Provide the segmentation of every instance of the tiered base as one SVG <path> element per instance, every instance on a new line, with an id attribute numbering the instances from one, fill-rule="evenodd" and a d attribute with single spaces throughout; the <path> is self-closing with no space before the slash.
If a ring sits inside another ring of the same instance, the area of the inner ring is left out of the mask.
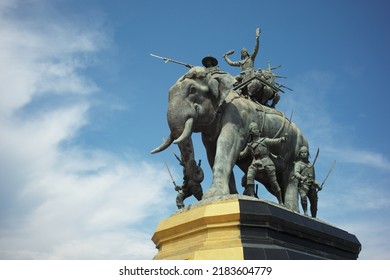
<path id="1" fill-rule="evenodd" d="M 250 200 L 242 196 L 231 196 L 230 200 L 217 201 L 206 204 L 193 205 L 189 210 L 182 211 L 160 222 L 152 239 L 159 251 L 154 259 L 167 260 L 171 259 L 180 260 L 255 260 L 259 259 L 266 260 L 329 259 L 357 259 L 361 248 L 361 244 L 354 235 L 315 219 L 292 212 L 281 206 L 261 200 Z"/>

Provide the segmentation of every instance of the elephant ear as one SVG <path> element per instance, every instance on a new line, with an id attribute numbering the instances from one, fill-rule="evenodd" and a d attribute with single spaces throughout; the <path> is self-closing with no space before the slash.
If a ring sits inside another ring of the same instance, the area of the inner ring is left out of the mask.
<path id="1" fill-rule="evenodd" d="M 209 80 L 208 85 L 214 97 L 221 101 L 225 99 L 228 94 L 233 87 L 233 85 L 236 81 L 234 77 L 228 74 L 213 74 Z"/>

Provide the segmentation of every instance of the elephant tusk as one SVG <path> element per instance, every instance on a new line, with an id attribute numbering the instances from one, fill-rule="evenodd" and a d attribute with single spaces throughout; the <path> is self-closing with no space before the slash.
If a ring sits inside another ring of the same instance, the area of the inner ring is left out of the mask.
<path id="1" fill-rule="evenodd" d="M 173 139 L 170 134 L 163 144 L 151 151 L 151 154 L 155 154 L 160 152 L 164 150 L 169 147 L 172 144 L 173 140 Z"/>
<path id="2" fill-rule="evenodd" d="M 177 144 L 181 142 L 189 137 L 191 137 L 190 136 L 192 132 L 192 128 L 194 119 L 193 118 L 189 118 L 185 123 L 185 126 L 183 131 L 179 138 L 178 138 L 172 143 Z"/>

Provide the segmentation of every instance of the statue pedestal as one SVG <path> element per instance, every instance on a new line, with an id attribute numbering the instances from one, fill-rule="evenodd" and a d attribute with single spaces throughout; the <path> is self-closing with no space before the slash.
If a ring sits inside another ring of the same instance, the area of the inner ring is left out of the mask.
<path id="1" fill-rule="evenodd" d="M 326 259 L 357 259 L 362 246 L 356 236 L 318 220 L 295 213 L 285 208 L 267 201 L 248 199 L 244 196 L 232 195 L 231 199 L 204 204 L 202 202 L 192 205 L 190 209 L 181 211 L 160 222 L 152 238 L 159 251 L 153 259 L 160 260 L 186 260 L 190 259 L 199 260 L 271 260 Z"/>

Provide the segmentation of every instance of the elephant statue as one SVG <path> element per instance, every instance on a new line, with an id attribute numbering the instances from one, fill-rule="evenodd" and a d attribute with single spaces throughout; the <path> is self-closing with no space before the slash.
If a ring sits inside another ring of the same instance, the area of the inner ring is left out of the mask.
<path id="1" fill-rule="evenodd" d="M 207 158 L 213 173 L 211 186 L 204 195 L 203 199 L 223 196 L 237 193 L 233 170 L 235 164 L 246 174 L 253 158 L 238 159 L 239 154 L 245 147 L 249 139 L 249 125 L 252 121 L 257 123 L 263 137 L 274 138 L 287 135 L 287 141 L 277 147 L 271 148 L 271 153 L 278 156 L 275 161 L 277 179 L 282 191 L 285 206 L 298 212 L 298 194 L 296 185 L 293 181 L 293 166 L 299 155 L 299 151 L 302 146 L 308 146 L 307 141 L 297 126 L 285 117 L 283 113 L 275 109 L 267 107 L 240 96 L 233 88 L 236 79 L 229 74 L 221 71 L 212 74 L 202 67 L 193 67 L 176 82 L 169 90 L 167 120 L 171 132 L 162 145 L 150 152 L 153 154 L 163 151 L 173 143 L 178 145 L 185 165 L 194 160 L 194 150 L 191 135 L 200 131 L 207 154 Z M 267 180 L 263 178 L 255 178 L 267 188 L 268 188 Z"/>

